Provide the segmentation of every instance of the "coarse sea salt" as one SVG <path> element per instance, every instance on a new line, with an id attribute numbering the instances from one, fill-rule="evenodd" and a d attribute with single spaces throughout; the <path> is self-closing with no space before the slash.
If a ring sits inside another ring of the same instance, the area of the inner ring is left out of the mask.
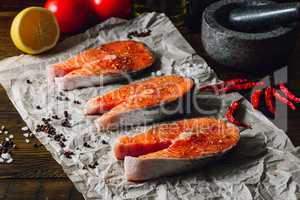
<path id="1" fill-rule="evenodd" d="M 20 129 L 23 131 L 28 131 L 30 129 L 26 126 L 25 126 Z"/>
<path id="2" fill-rule="evenodd" d="M 161 76 L 162 74 L 162 73 L 159 69 L 156 73 L 157 76 Z"/>
<path id="3" fill-rule="evenodd" d="M 11 159 L 11 155 L 8 153 L 2 153 L 1 156 L 1 158 L 5 159 L 3 160 L 7 160 Z"/>
<path id="4" fill-rule="evenodd" d="M 11 134 L 10 136 L 9 134 L 9 138 L 12 139 L 14 138 L 14 135 Z"/>
<path id="5" fill-rule="evenodd" d="M 30 140 L 29 139 L 25 139 L 26 144 L 27 143 L 30 143 Z"/>
<path id="6" fill-rule="evenodd" d="M 29 138 L 29 134 L 28 133 L 24 133 L 23 136 L 27 138 L 28 136 Z"/>
<path id="7" fill-rule="evenodd" d="M 6 163 L 10 164 L 11 162 L 12 164 L 13 160 L 11 157 L 10 159 L 6 160 Z"/>

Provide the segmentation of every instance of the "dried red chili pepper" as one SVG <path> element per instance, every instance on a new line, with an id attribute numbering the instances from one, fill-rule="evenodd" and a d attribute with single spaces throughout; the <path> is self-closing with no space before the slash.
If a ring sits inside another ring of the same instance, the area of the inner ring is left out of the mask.
<path id="1" fill-rule="evenodd" d="M 256 90 L 251 96 L 251 102 L 254 108 L 257 109 L 259 108 L 260 102 L 260 98 L 263 93 L 263 90 Z"/>
<path id="2" fill-rule="evenodd" d="M 243 79 L 237 78 L 239 79 L 233 79 L 225 81 L 224 80 L 225 85 L 236 84 L 240 83 L 244 83 L 248 81 L 248 79 Z"/>
<path id="3" fill-rule="evenodd" d="M 218 91 L 220 87 L 221 88 L 224 83 L 225 82 L 220 82 L 222 83 L 218 83 L 213 85 L 207 85 L 201 88 L 200 87 L 200 91 L 212 91 L 212 89 L 216 88 Z"/>
<path id="4" fill-rule="evenodd" d="M 251 128 L 251 126 L 238 121 L 238 120 L 235 119 L 234 115 L 237 110 L 240 106 L 240 100 L 236 101 L 233 101 L 228 109 L 226 114 L 225 115 L 225 116 L 229 122 L 230 122 L 238 126 L 244 127 L 247 128 Z"/>
<path id="5" fill-rule="evenodd" d="M 208 85 L 206 86 L 201 88 L 200 90 L 202 91 L 206 91 L 210 90 L 215 87 L 219 89 L 220 89 L 225 86 L 225 87 L 236 84 L 240 83 L 244 83 L 248 81 L 248 79 L 244 79 L 236 78 L 238 79 L 234 79 L 223 81 L 223 82 L 212 85 Z"/>
<path id="6" fill-rule="evenodd" d="M 265 90 L 265 100 L 267 109 L 273 114 L 275 114 L 275 107 L 273 103 L 273 99 L 274 95 L 273 97 L 272 87 L 267 87 Z"/>
<path id="7" fill-rule="evenodd" d="M 277 92 L 275 88 L 274 89 L 273 87 L 272 92 L 275 98 L 279 100 L 280 102 L 289 106 L 292 110 L 296 110 L 296 109 L 295 105 L 286 98 L 282 96 L 281 95 L 281 94 Z"/>
<path id="8" fill-rule="evenodd" d="M 224 88 L 223 89 L 224 92 L 230 92 L 236 90 L 245 90 L 250 89 L 254 87 L 260 86 L 264 86 L 266 84 L 263 82 L 248 82 L 246 83 L 236 84 L 229 86 L 228 86 Z"/>
<path id="9" fill-rule="evenodd" d="M 288 98 L 289 99 L 297 103 L 300 103 L 300 98 L 296 97 L 284 84 L 285 83 L 280 83 L 279 86 L 280 89 Z"/>

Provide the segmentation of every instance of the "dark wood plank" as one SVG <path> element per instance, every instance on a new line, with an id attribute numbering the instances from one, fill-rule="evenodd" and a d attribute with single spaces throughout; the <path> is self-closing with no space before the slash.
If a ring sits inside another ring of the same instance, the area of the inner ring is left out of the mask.
<path id="1" fill-rule="evenodd" d="M 26 179 L 22 180 L 0 180 L 0 199 L 3 200 L 69 200 L 81 200 L 83 199 L 82 195 L 78 192 L 71 182 L 64 179 L 45 179 L 41 180 L 35 179 Z"/>
<path id="2" fill-rule="evenodd" d="M 1 85 L 0 87 L 0 113 L 7 112 L 15 112 L 15 113 L 17 112 L 13 105 L 9 99 L 3 87 Z"/>
<path id="3" fill-rule="evenodd" d="M 10 13 L 11 16 L 7 15 L 9 16 L 0 17 L 0 36 L 1 34 L 0 41 L 0 59 L 11 56 L 18 55 L 21 53 L 21 52 L 15 48 L 13 43 L 10 37 L 9 32 L 11 23 L 13 19 L 13 17 L 15 13 Z"/>
<path id="4" fill-rule="evenodd" d="M 0 6 L 0 11 L 16 11 L 21 10 L 29 6 L 42 6 L 44 4 L 45 0 L 25 0 L 27 1 L 21 0 L 4 0 L 6 1 L 2 0 Z"/>

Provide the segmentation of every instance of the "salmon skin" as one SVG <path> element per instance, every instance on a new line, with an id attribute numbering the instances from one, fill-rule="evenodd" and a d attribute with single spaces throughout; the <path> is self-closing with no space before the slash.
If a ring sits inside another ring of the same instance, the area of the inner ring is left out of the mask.
<path id="1" fill-rule="evenodd" d="M 167 76 L 156 77 L 126 85 L 100 96 L 94 98 L 88 101 L 87 106 L 86 115 L 104 114 L 96 120 L 96 125 L 99 130 L 113 130 L 125 126 L 139 125 L 153 122 L 176 114 L 185 112 L 184 106 L 186 106 L 185 101 L 190 101 L 190 95 L 194 86 L 194 83 L 192 79 L 182 77 L 174 75 Z"/>
<path id="2" fill-rule="evenodd" d="M 48 69 L 48 77 L 58 85 L 59 89 L 66 90 L 72 90 L 78 88 L 102 85 L 115 82 L 121 80 L 126 79 L 126 75 L 131 74 L 133 75 L 152 66 L 155 60 L 154 56 L 147 46 L 143 43 L 131 40 L 125 41 L 117 41 L 106 44 L 84 51 L 73 57 L 63 62 L 52 65 Z"/>
<path id="3" fill-rule="evenodd" d="M 213 118 L 194 118 L 157 126 L 145 132 L 131 136 L 122 136 L 118 138 L 114 147 L 114 151 L 115 157 L 119 160 L 124 160 L 124 166 L 126 178 L 130 181 L 144 181 L 162 176 L 171 175 L 198 168 L 210 162 L 220 158 L 237 144 L 240 138 L 239 129 L 235 126 Z"/>

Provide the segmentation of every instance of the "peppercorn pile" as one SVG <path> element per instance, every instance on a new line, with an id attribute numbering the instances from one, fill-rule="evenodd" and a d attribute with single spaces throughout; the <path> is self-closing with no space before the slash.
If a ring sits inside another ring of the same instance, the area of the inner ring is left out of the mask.
<path id="1" fill-rule="evenodd" d="M 218 95 L 222 93 L 227 93 L 237 91 L 241 91 L 248 90 L 254 88 L 255 89 L 251 95 L 251 103 L 254 109 L 261 109 L 261 102 L 262 96 L 264 96 L 265 106 L 268 111 L 275 117 L 276 112 L 276 108 L 275 104 L 276 100 L 286 105 L 293 110 L 296 110 L 294 103 L 300 103 L 300 98 L 296 97 L 285 85 L 284 83 L 280 83 L 277 88 L 270 86 L 266 86 L 265 82 L 254 82 L 247 79 L 230 79 L 232 80 L 227 80 L 217 84 L 205 86 L 199 89 L 202 91 L 212 91 Z M 230 106 L 227 111 L 225 115 L 228 121 L 238 126 L 247 128 L 251 128 L 251 126 L 242 123 L 235 119 L 234 115 L 240 106 L 240 101 L 234 101 Z"/>
<path id="2" fill-rule="evenodd" d="M 59 145 L 62 149 L 66 147 L 65 143 L 67 140 L 61 133 L 57 133 L 56 129 L 54 127 L 51 123 L 52 119 L 59 120 L 60 118 L 56 115 L 54 115 L 50 118 L 42 118 L 42 123 L 37 125 L 35 131 L 38 132 L 44 132 L 49 138 L 53 138 Z M 64 119 L 62 119 L 62 126 L 70 128 L 71 126 L 69 119 L 71 119 L 71 115 L 66 111 L 64 111 Z M 64 150 L 64 154 L 66 158 L 71 158 L 74 153 L 68 150 Z"/>

